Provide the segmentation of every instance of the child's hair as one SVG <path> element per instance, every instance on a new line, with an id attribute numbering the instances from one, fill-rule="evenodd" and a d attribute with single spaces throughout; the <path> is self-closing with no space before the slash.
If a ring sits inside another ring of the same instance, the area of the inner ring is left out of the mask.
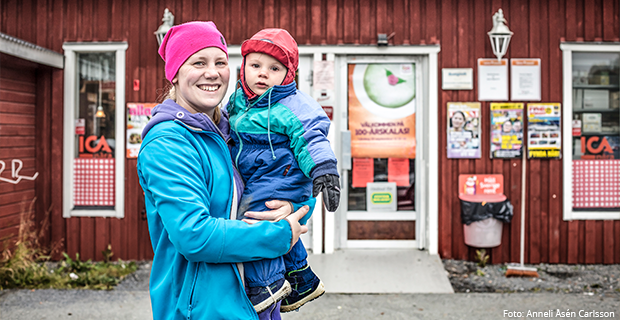
<path id="1" fill-rule="evenodd" d="M 159 97 L 162 102 L 167 99 L 170 99 L 176 102 L 177 100 L 176 90 L 175 86 L 170 83 L 169 83 L 165 89 L 164 88 L 164 93 Z M 214 112 L 213 119 L 212 119 L 216 125 L 219 124 L 221 117 L 221 112 L 220 108 L 221 104 L 220 105 L 216 107 Z"/>

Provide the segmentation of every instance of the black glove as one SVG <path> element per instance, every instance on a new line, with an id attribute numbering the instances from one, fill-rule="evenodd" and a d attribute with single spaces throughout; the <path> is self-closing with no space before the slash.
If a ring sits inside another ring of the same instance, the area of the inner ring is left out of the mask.
<path id="1" fill-rule="evenodd" d="M 313 182 L 313 196 L 315 197 L 321 192 L 323 192 L 323 201 L 328 211 L 333 212 L 337 209 L 339 205 L 340 195 L 340 188 L 339 177 L 335 175 L 331 174 L 327 174 L 322 176 L 317 177 Z"/>

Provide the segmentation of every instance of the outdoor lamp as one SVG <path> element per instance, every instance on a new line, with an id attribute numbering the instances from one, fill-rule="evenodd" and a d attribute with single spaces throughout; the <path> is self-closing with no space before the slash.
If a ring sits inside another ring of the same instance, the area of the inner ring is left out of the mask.
<path id="1" fill-rule="evenodd" d="M 174 15 L 166 8 L 164 12 L 162 20 L 163 22 L 154 33 L 156 37 L 158 42 L 158 46 L 161 46 L 163 39 L 168 31 L 169 30 L 173 27 L 174 23 Z"/>
<path id="2" fill-rule="evenodd" d="M 493 52 L 498 59 L 498 61 L 506 54 L 509 43 L 511 38 L 513 34 L 505 24 L 507 22 L 504 17 L 501 7 L 493 16 L 493 25 L 492 29 L 488 33 L 492 47 Z"/>

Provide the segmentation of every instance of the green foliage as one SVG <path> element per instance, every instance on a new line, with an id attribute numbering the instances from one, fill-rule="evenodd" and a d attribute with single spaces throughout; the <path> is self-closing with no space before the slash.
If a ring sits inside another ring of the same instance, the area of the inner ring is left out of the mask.
<path id="1" fill-rule="evenodd" d="M 486 250 L 484 249 L 479 249 L 481 250 L 476 250 L 476 260 L 481 268 L 484 268 L 486 265 L 489 259 L 489 257 L 486 253 Z"/>
<path id="2" fill-rule="evenodd" d="M 0 290 L 15 288 L 40 289 L 50 288 L 59 289 L 77 288 L 90 289 L 110 289 L 117 284 L 127 275 L 132 273 L 138 268 L 134 262 L 126 263 L 120 259 L 116 262 L 110 262 L 110 257 L 114 255 L 110 244 L 106 250 L 102 251 L 105 261 L 94 263 L 90 260 L 84 262 L 80 260 L 80 256 L 76 253 L 75 259 L 70 258 L 68 254 L 63 253 L 64 259 L 55 266 L 49 262 L 49 257 L 46 250 L 42 249 L 38 242 L 41 237 L 42 233 L 37 233 L 33 221 L 33 205 L 36 199 L 31 202 L 29 210 L 22 212 L 18 237 L 13 249 L 9 250 L 6 242 L 0 260 Z M 40 232 L 47 226 L 43 225 Z"/>
<path id="3" fill-rule="evenodd" d="M 115 286 L 126 276 L 136 271 L 137 265 L 133 262 L 126 263 L 120 259 L 116 262 L 98 262 L 94 263 L 90 260 L 81 261 L 78 253 L 73 260 L 64 252 L 65 260 L 61 261 L 55 268 L 49 263 L 38 261 L 28 261 L 28 259 L 17 259 L 24 256 L 15 255 L 7 261 L 0 261 L 0 289 L 20 288 L 37 289 L 53 288 L 58 289 L 69 289 L 74 288 L 104 290 L 110 290 Z"/>

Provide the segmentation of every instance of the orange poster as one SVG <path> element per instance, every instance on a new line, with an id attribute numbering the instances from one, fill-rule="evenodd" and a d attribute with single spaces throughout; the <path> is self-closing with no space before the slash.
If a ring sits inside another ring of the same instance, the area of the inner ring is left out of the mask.
<path id="1" fill-rule="evenodd" d="M 409 169 L 410 167 L 410 160 L 401 158 L 388 158 L 388 182 L 395 182 L 398 187 L 407 187 L 411 186 L 409 177 L 410 175 Z"/>
<path id="2" fill-rule="evenodd" d="M 349 129 L 351 133 L 351 157 L 356 158 L 415 158 L 415 120 L 416 102 L 415 63 L 394 64 L 377 63 L 375 64 L 351 64 L 348 69 L 349 81 L 348 87 L 349 97 Z"/>
<path id="3" fill-rule="evenodd" d="M 374 182 L 374 160 L 371 158 L 353 158 L 352 179 L 352 188 L 366 188 L 366 184 L 369 182 Z"/>

